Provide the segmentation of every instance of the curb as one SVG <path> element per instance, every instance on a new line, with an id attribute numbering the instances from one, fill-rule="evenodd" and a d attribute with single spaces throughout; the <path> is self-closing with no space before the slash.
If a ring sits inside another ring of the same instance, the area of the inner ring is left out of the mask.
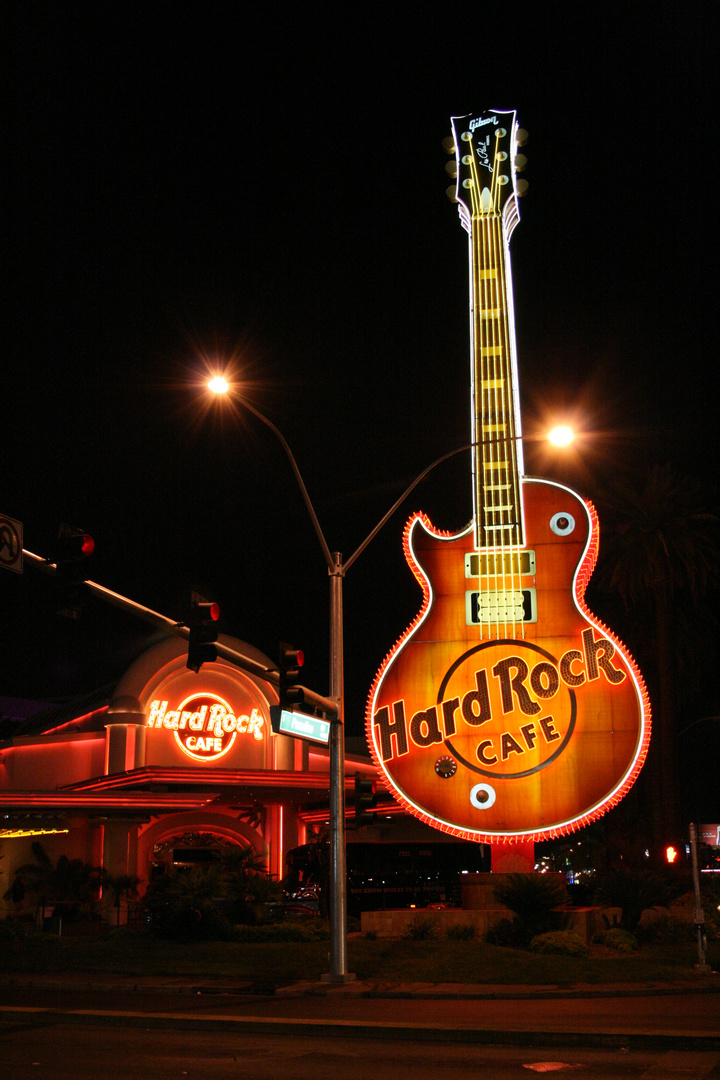
<path id="1" fill-rule="evenodd" d="M 639 997 L 720 994 L 720 979 L 692 984 L 606 984 L 602 986 L 576 985 L 567 987 L 538 985 L 501 986 L 497 985 L 370 983 L 366 981 L 354 981 L 342 984 L 314 981 L 278 985 L 266 980 L 246 980 L 230 984 L 178 982 L 150 982 L 132 978 L 114 982 L 90 978 L 64 979 L 27 976 L 0 979 L 0 989 L 11 990 L 39 989 L 69 992 L 161 994 L 262 997 L 292 998 L 297 997 L 330 997 L 334 998 L 406 1000 L 511 1000 L 635 998 Z"/>
<path id="2" fill-rule="evenodd" d="M 429 1027 L 419 1023 L 366 1022 L 341 1020 L 285 1019 L 207 1015 L 152 1013 L 144 1014 L 103 1010 L 68 1011 L 60 1009 L 5 1007 L 0 1009 L 0 1020 L 46 1026 L 53 1023 L 152 1029 L 239 1032 L 272 1036 L 307 1036 L 438 1043 L 446 1042 L 493 1045 L 528 1045 L 540 1047 L 560 1046 L 662 1050 L 720 1051 L 720 1034 L 705 1032 L 695 1034 L 679 1031 L 659 1033 L 655 1031 L 587 1031 L 575 1029 L 563 1031 L 475 1028 L 447 1025 Z"/>

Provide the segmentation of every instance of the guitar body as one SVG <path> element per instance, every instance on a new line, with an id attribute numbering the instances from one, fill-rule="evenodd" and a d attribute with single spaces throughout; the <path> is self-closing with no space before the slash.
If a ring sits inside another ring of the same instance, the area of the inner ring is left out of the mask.
<path id="1" fill-rule="evenodd" d="M 508 240 L 518 220 L 515 180 L 519 131 L 514 113 L 495 111 L 452 119 L 457 166 L 456 202 L 469 239 L 470 271 L 473 520 L 465 531 L 452 535 L 438 532 L 421 513 L 407 523 L 404 539 L 406 558 L 425 594 L 421 611 L 384 661 L 372 687 L 367 709 L 367 732 L 371 753 L 389 788 L 406 810 L 429 824 L 460 837 L 486 842 L 538 840 L 568 833 L 597 818 L 624 795 L 638 776 L 651 738 L 649 705 L 642 677 L 623 645 L 590 612 L 583 597 L 598 554 L 598 522 L 594 509 L 567 486 L 523 476 Z"/>
<path id="2" fill-rule="evenodd" d="M 572 491 L 555 483 L 524 479 L 523 486 L 527 548 L 534 551 L 535 574 L 522 576 L 521 586 L 535 590 L 537 622 L 522 622 L 509 637 L 503 625 L 467 625 L 467 592 L 493 589 L 497 581 L 466 578 L 466 558 L 475 554 L 472 528 L 451 536 L 437 532 L 423 515 L 414 515 L 405 531 L 406 557 L 425 594 L 422 610 L 384 662 L 371 692 L 368 713 L 368 734 L 372 752 L 390 787 L 406 809 L 431 824 L 465 838 L 491 842 L 512 838 L 529 840 L 568 832 L 594 819 L 619 800 L 633 782 L 647 750 L 650 727 L 637 720 L 645 714 L 645 688 L 634 663 L 618 640 L 591 615 L 584 602 L 584 590 L 597 558 L 598 530 L 595 511 Z"/>

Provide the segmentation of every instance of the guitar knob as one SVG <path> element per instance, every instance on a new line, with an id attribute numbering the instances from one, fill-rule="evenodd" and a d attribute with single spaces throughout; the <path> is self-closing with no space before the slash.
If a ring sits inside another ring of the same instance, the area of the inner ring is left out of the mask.
<path id="1" fill-rule="evenodd" d="M 446 153 L 451 154 L 455 154 L 455 144 L 453 136 L 448 136 L 443 139 L 441 144 Z"/>
<path id="2" fill-rule="evenodd" d="M 515 168 L 516 172 L 523 172 L 527 165 L 527 157 L 523 154 L 517 154 L 515 157 Z"/>
<path id="3" fill-rule="evenodd" d="M 517 183 L 516 187 L 517 195 L 521 197 L 526 194 L 529 186 L 528 181 L 524 179 L 520 179 Z"/>
<path id="4" fill-rule="evenodd" d="M 451 160 L 446 163 L 445 168 L 446 173 L 453 178 L 457 178 L 457 163 L 455 160 Z"/>
<path id="5" fill-rule="evenodd" d="M 456 197 L 456 188 L 453 184 L 446 189 L 446 194 L 449 200 L 454 203 L 457 203 L 458 201 Z"/>
<path id="6" fill-rule="evenodd" d="M 527 141 L 529 137 L 527 130 L 519 128 L 516 134 L 516 141 L 519 146 L 523 146 Z"/>

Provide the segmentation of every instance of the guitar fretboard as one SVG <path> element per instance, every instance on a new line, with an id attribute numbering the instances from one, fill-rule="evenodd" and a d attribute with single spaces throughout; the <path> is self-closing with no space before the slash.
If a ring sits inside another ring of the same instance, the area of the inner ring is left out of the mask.
<path id="1" fill-rule="evenodd" d="M 471 191 L 473 204 L 471 228 L 471 250 L 473 405 L 474 481 L 476 540 L 478 548 L 521 546 L 523 541 L 519 454 L 520 429 L 514 373 L 509 267 L 503 219 L 500 214 L 487 210 L 488 193 Z"/>

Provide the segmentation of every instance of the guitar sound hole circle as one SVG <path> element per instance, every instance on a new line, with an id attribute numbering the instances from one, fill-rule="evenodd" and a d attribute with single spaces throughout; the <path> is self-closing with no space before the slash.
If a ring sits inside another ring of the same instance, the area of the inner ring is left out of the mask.
<path id="1" fill-rule="evenodd" d="M 493 806 L 496 800 L 496 793 L 494 788 L 490 784 L 479 783 L 472 788 L 470 792 L 470 803 L 478 809 L 485 810 Z"/>
<path id="2" fill-rule="evenodd" d="M 455 775 L 457 768 L 457 762 L 451 757 L 446 755 L 439 758 L 435 764 L 435 771 L 442 779 L 448 779 Z"/>
<path id="3" fill-rule="evenodd" d="M 550 528 L 556 535 L 563 536 L 571 534 L 575 528 L 575 519 L 570 513 L 557 513 L 550 519 Z"/>

